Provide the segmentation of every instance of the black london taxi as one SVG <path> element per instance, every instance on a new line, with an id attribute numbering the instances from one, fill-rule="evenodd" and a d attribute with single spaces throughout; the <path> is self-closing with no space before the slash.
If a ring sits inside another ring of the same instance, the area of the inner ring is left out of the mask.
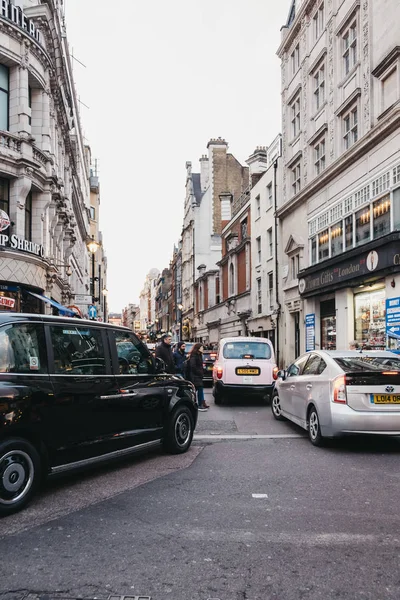
<path id="1" fill-rule="evenodd" d="M 21 509 L 30 501 L 44 477 L 70 469 L 82 467 L 162 444 L 169 453 L 183 453 L 190 447 L 197 420 L 197 408 L 194 388 L 191 383 L 164 372 L 163 362 L 153 357 L 151 353 L 131 330 L 105 323 L 72 318 L 12 313 L 0 313 L 0 517 Z"/>

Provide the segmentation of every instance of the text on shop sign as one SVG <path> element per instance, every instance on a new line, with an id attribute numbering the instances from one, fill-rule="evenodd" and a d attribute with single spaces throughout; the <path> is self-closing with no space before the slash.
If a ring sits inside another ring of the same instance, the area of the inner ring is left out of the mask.
<path id="1" fill-rule="evenodd" d="M 33 21 L 30 19 L 28 19 L 20 7 L 11 4 L 10 0 L 0 0 L 0 16 L 8 19 L 26 31 L 30 35 L 34 38 L 40 43 L 40 34 L 39 30 L 35 27 Z"/>
<path id="2" fill-rule="evenodd" d="M 10 238 L 7 234 L 0 234 L 0 247 L 9 247 L 13 249 L 20 250 L 34 254 L 41 257 L 44 257 L 44 250 L 43 246 L 37 243 L 30 241 L 21 238 L 15 234 L 12 234 Z"/>

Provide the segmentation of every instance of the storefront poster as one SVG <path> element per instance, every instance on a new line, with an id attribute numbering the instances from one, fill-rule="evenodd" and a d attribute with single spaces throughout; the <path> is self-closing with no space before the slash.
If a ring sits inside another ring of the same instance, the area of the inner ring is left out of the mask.
<path id="1" fill-rule="evenodd" d="M 395 298 L 390 298 L 386 299 L 386 335 L 389 337 L 400 339 L 400 297 Z"/>
<path id="2" fill-rule="evenodd" d="M 315 314 L 309 314 L 305 316 L 306 336 L 306 352 L 315 350 Z"/>

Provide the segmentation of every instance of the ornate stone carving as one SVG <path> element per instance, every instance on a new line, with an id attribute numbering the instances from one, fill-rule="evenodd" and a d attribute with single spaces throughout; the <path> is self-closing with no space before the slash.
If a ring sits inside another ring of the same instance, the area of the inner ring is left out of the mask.
<path id="1" fill-rule="evenodd" d="M 363 101 L 364 132 L 364 135 L 370 128 L 370 82 L 369 49 L 369 0 L 363 0 L 362 7 L 362 13 L 361 17 L 362 23 L 362 79 Z"/>
<path id="2" fill-rule="evenodd" d="M 329 152 L 330 160 L 333 161 L 335 156 L 335 123 L 333 113 L 334 115 L 334 42 L 333 21 L 332 17 L 329 21 L 327 28 L 328 32 L 328 66 L 327 70 L 328 82 L 328 93 L 329 121 L 328 125 L 329 147 Z"/>

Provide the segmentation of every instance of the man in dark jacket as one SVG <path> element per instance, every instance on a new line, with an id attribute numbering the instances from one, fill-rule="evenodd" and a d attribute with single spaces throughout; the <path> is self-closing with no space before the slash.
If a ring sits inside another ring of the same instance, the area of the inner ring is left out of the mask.
<path id="1" fill-rule="evenodd" d="M 185 342 L 181 341 L 179 342 L 178 342 L 176 351 L 173 354 L 175 365 L 175 370 L 176 374 L 178 374 L 182 376 L 184 376 L 184 364 L 187 358 L 186 352 L 185 349 Z"/>
<path id="2" fill-rule="evenodd" d="M 175 366 L 173 354 L 171 345 L 172 341 L 172 336 L 167 333 L 162 336 L 160 344 L 156 347 L 155 354 L 156 358 L 159 358 L 163 360 L 165 364 L 165 369 L 167 373 L 174 374 L 175 372 Z"/>

